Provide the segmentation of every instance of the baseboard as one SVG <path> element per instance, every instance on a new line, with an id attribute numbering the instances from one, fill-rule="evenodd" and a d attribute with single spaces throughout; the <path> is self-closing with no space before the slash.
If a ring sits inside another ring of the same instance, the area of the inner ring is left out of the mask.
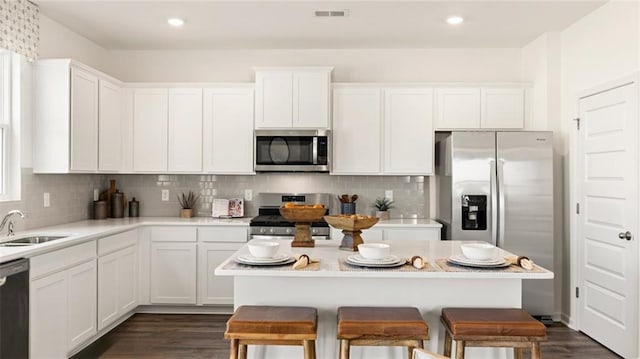
<path id="1" fill-rule="evenodd" d="M 561 316 L 560 321 L 568 327 L 574 330 L 578 330 L 576 326 L 576 324 L 568 314 L 564 313 L 562 313 Z"/>
<path id="2" fill-rule="evenodd" d="M 234 310 L 233 305 L 211 305 L 203 306 L 159 305 L 139 305 L 135 311 L 136 313 L 155 314 L 232 314 Z"/>

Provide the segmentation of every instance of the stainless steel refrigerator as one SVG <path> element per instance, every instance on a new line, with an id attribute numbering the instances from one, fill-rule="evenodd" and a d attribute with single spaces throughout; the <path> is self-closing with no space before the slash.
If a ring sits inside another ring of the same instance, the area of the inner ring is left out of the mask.
<path id="1" fill-rule="evenodd" d="M 553 153 L 551 132 L 528 132 L 458 131 L 436 133 L 436 150 L 435 177 L 437 209 L 436 217 L 443 225 L 442 239 L 486 241 L 515 254 L 527 256 L 545 268 L 553 271 Z M 554 284 L 551 280 L 524 280 L 523 285 L 523 308 L 533 315 L 548 319 L 554 312 Z"/>

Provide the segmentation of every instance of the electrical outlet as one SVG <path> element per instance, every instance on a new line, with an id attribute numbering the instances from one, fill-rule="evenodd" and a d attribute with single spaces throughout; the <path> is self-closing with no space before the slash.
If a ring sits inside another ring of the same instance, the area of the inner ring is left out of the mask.
<path id="1" fill-rule="evenodd" d="M 98 201 L 99 199 L 99 191 L 98 189 L 94 189 L 93 192 L 93 199 L 94 201 Z"/>
<path id="2" fill-rule="evenodd" d="M 386 198 L 391 201 L 393 201 L 393 190 L 385 190 L 385 198 Z"/>
<path id="3" fill-rule="evenodd" d="M 163 189 L 162 192 L 161 200 L 164 201 L 169 201 L 169 190 L 167 189 Z"/>
<path id="4" fill-rule="evenodd" d="M 244 197 L 245 201 L 252 201 L 252 190 L 250 189 L 245 189 L 244 192 Z"/>
<path id="5" fill-rule="evenodd" d="M 43 198 L 43 205 L 46 209 L 46 207 L 50 207 L 50 193 L 46 192 L 45 191 Z"/>

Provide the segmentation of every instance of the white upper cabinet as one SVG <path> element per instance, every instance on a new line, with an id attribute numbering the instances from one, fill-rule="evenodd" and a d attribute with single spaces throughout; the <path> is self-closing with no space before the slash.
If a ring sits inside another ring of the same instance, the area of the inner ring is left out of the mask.
<path id="1" fill-rule="evenodd" d="M 476 88 L 441 88 L 436 91 L 437 95 L 437 105 L 436 128 L 456 129 L 473 128 L 480 128 L 480 111 L 481 107 L 480 102 L 480 89 Z"/>
<path id="2" fill-rule="evenodd" d="M 169 97 L 168 113 L 168 172 L 202 172 L 202 126 L 203 122 L 202 95 L 202 88 L 171 88 L 168 93 Z"/>
<path id="3" fill-rule="evenodd" d="M 525 91 L 522 87 L 496 87 L 488 88 L 441 88 L 437 90 L 436 123 L 437 129 L 524 129 L 525 117 Z"/>
<path id="4" fill-rule="evenodd" d="M 381 124 L 382 118 L 381 95 L 381 89 L 376 87 L 355 87 L 333 88 L 333 157 L 332 174 L 379 174 L 381 167 Z"/>
<path id="5" fill-rule="evenodd" d="M 133 129 L 134 133 L 133 144 L 133 170 L 136 172 L 167 172 L 168 116 L 168 90 L 165 88 L 138 88 L 134 90 L 134 104 Z"/>
<path id="6" fill-rule="evenodd" d="M 520 129 L 524 127 L 525 107 L 524 94 L 524 90 L 520 88 L 486 88 L 481 91 L 482 100 L 481 117 L 481 128 L 507 128 Z"/>
<path id="7" fill-rule="evenodd" d="M 33 165 L 34 173 L 61 173 L 78 172 L 90 173 L 98 171 L 98 161 L 99 81 L 111 78 L 86 66 L 67 59 L 55 59 L 53 60 L 40 60 L 34 66 L 34 84 L 33 155 Z"/>
<path id="8" fill-rule="evenodd" d="M 428 88 L 414 87 L 398 87 L 382 88 L 377 86 L 357 85 L 341 85 L 333 89 L 333 167 L 332 174 L 357 175 L 383 174 L 396 175 L 427 175 L 433 173 L 433 90 Z"/>
<path id="9" fill-rule="evenodd" d="M 254 93 L 253 87 L 239 86 L 237 87 L 214 88 L 204 89 L 203 153 L 204 167 L 205 172 L 221 174 L 253 174 L 253 123 L 254 113 L 253 109 Z"/>
<path id="10" fill-rule="evenodd" d="M 428 175 L 433 173 L 433 150 L 434 146 L 433 131 L 433 90 L 426 88 L 385 88 L 384 93 L 384 113 L 383 172 L 387 174 L 408 175 Z"/>
<path id="11" fill-rule="evenodd" d="M 329 128 L 329 100 L 331 73 L 332 68 L 319 67 L 317 68 L 272 68 L 256 69 L 255 129 L 275 128 Z"/>
<path id="12" fill-rule="evenodd" d="M 122 106 L 121 87 L 114 83 L 104 80 L 99 80 L 98 123 L 98 170 L 103 171 L 116 172 L 123 170 L 123 145 Z"/>

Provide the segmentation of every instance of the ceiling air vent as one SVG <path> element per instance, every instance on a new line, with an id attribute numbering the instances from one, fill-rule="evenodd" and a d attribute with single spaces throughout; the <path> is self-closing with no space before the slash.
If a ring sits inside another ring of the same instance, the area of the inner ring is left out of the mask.
<path id="1" fill-rule="evenodd" d="M 316 10 L 314 13 L 316 18 L 317 17 L 344 17 L 348 16 L 348 10 Z"/>

